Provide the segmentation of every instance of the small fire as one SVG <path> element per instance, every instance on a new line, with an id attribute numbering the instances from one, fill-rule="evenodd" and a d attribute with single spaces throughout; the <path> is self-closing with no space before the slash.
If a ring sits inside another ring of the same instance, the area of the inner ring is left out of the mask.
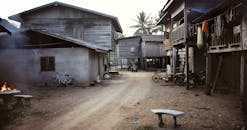
<path id="1" fill-rule="evenodd" d="M 8 82 L 4 82 L 1 88 L 1 91 L 5 91 L 16 90 L 14 87 L 9 87 L 7 83 Z"/>

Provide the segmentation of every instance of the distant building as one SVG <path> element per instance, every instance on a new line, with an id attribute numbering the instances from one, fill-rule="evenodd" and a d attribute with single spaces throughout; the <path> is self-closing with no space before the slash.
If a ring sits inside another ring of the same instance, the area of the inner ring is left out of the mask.
<path id="1" fill-rule="evenodd" d="M 165 54 L 163 41 L 164 37 L 163 35 L 142 35 L 138 36 L 127 37 L 119 39 L 118 40 L 118 47 L 119 52 L 118 56 L 119 64 L 122 67 L 128 67 L 129 64 L 133 63 L 137 64 L 140 69 L 150 69 L 165 68 Z"/>

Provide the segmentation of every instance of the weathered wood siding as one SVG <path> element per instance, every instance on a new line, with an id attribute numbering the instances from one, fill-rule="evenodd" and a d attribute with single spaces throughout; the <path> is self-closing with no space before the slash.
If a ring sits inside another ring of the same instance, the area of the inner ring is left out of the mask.
<path id="1" fill-rule="evenodd" d="M 243 17 L 242 22 L 242 31 L 241 29 L 242 33 L 242 38 L 243 46 L 244 50 L 247 50 L 247 15 L 246 13 Z"/>
<path id="2" fill-rule="evenodd" d="M 165 56 L 164 46 L 163 42 L 143 42 L 142 45 L 142 49 L 143 57 L 160 57 Z"/>
<path id="3" fill-rule="evenodd" d="M 124 58 L 140 58 L 141 54 L 141 50 L 140 37 L 137 37 L 133 38 L 123 39 L 119 40 L 118 44 L 119 46 L 119 56 L 121 59 Z"/>
<path id="4" fill-rule="evenodd" d="M 111 20 L 94 14 L 91 14 L 87 12 L 83 12 L 75 9 L 67 8 L 60 6 L 56 6 L 58 7 L 52 7 L 43 9 L 38 12 L 29 14 L 22 18 L 21 26 L 22 28 L 35 29 L 43 30 L 48 32 L 65 36 L 67 36 L 80 39 L 100 45 L 106 47 L 110 49 L 112 48 L 112 33 L 114 28 Z"/>
<path id="5" fill-rule="evenodd" d="M 100 53 L 90 50 L 89 53 L 89 79 L 90 83 L 91 83 L 98 80 L 98 75 L 100 80 L 103 79 L 104 70 L 104 66 L 103 59 L 104 59 L 106 55 L 102 53 Z"/>

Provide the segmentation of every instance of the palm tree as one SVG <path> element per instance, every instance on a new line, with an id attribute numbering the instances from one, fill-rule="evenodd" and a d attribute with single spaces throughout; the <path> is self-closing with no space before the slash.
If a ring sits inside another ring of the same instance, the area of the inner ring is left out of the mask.
<path id="1" fill-rule="evenodd" d="M 150 31 L 154 34 L 158 34 L 158 33 L 162 34 L 163 33 L 163 29 L 162 25 L 157 25 L 153 24 L 152 31 Z M 155 17 L 154 19 L 154 23 L 157 23 L 159 20 L 159 18 Z"/>
<path id="2" fill-rule="evenodd" d="M 153 25 L 152 21 L 149 16 L 146 16 L 145 11 L 144 13 L 143 11 L 138 14 L 140 15 L 137 15 L 137 21 L 136 19 L 137 25 L 134 25 L 130 27 L 132 28 L 136 28 L 136 30 L 134 34 L 135 35 L 139 35 L 152 34 L 152 29 Z"/>

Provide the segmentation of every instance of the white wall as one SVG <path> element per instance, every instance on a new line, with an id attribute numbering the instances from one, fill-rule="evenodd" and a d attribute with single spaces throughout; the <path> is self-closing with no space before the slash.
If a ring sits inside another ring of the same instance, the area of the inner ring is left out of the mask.
<path id="1" fill-rule="evenodd" d="M 53 49 L 12 49 L 0 50 L 0 58 L 1 62 L 0 69 L 0 81 L 4 81 L 28 83 L 43 83 L 52 78 L 56 73 L 52 71 L 40 72 L 40 56 L 55 56 L 55 71 L 65 73 L 72 75 L 75 80 L 82 85 L 89 85 L 89 50 L 86 48 L 55 48 Z"/>

